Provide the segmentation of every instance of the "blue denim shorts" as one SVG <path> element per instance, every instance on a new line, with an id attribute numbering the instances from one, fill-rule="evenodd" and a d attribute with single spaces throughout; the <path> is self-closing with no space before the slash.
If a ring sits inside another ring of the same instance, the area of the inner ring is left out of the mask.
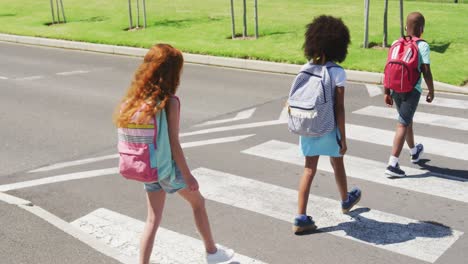
<path id="1" fill-rule="evenodd" d="M 175 166 L 175 177 L 168 177 L 164 179 L 157 182 L 151 183 L 145 183 L 144 185 L 144 189 L 148 192 L 156 192 L 158 191 L 163 190 L 167 193 L 174 193 L 180 190 L 185 188 L 186 186 L 185 182 L 182 176 L 182 174 L 177 166 Z"/>
<path id="2" fill-rule="evenodd" d="M 414 88 L 411 92 L 405 93 L 400 93 L 392 92 L 392 97 L 394 101 L 399 115 L 398 120 L 401 124 L 405 126 L 409 126 L 413 122 L 413 118 L 417 108 L 420 99 L 421 93 Z"/>

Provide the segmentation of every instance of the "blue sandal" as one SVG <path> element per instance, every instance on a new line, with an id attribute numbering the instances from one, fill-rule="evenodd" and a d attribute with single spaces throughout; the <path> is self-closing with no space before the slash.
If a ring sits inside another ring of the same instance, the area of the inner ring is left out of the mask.
<path id="1" fill-rule="evenodd" d="M 361 191 L 359 188 L 355 187 L 349 193 L 348 191 L 348 196 L 346 201 L 342 201 L 341 204 L 342 208 L 342 212 L 346 214 L 347 213 L 360 201 L 361 197 Z"/>
<path id="2" fill-rule="evenodd" d="M 297 234 L 307 231 L 312 231 L 316 229 L 317 229 L 317 227 L 311 216 L 303 215 L 298 215 L 294 220 L 293 231 L 296 235 Z"/>

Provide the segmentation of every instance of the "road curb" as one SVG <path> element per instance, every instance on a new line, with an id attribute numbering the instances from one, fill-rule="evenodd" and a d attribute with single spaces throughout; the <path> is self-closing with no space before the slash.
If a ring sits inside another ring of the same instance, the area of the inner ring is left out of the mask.
<path id="1" fill-rule="evenodd" d="M 141 57 L 145 55 L 148 50 L 144 48 L 139 48 L 82 42 L 35 37 L 21 36 L 17 35 L 5 34 L 0 33 L 0 41 L 41 46 L 70 49 L 103 53 Z M 280 63 L 264 61 L 243 59 L 184 53 L 184 58 L 186 62 L 198 64 L 217 66 L 266 72 L 295 75 L 300 69 L 302 65 Z M 382 80 L 383 74 L 381 73 L 350 70 L 346 70 L 348 81 L 376 84 L 382 84 Z M 468 88 L 461 87 L 439 82 L 434 82 L 435 90 L 452 93 L 468 94 Z M 423 81 L 423 88 L 427 89 L 427 87 Z"/>

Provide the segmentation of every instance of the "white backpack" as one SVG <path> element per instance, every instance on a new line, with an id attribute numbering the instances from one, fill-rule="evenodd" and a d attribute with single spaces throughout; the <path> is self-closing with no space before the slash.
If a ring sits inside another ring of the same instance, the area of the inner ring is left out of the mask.
<path id="1" fill-rule="evenodd" d="M 341 67 L 333 63 L 329 62 L 324 65 L 317 65 L 310 63 L 304 65 L 300 72 L 296 77 L 292 85 L 288 100 L 288 127 L 291 132 L 302 136 L 317 137 L 321 136 L 333 130 L 336 125 L 335 119 L 333 93 L 334 83 L 330 76 L 328 69 L 334 67 Z"/>

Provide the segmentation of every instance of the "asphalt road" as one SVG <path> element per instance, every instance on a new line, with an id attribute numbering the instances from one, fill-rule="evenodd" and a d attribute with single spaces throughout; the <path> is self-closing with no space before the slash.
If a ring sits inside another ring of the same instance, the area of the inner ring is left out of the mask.
<path id="1" fill-rule="evenodd" d="M 341 216 L 335 182 L 324 157 L 313 185 L 309 212 L 319 224 L 319 232 L 297 237 L 291 233 L 291 222 L 295 212 L 297 187 L 301 171 L 301 158 L 297 156 L 297 137 L 289 133 L 281 115 L 293 76 L 186 64 L 179 93 L 182 103 L 181 137 L 189 164 L 199 180 L 207 205 L 216 240 L 243 255 L 237 262 L 244 263 L 462 263 L 468 258 L 468 239 L 464 233 L 468 230 L 468 157 L 466 152 L 468 144 L 468 97 L 436 93 L 437 98 L 433 105 L 420 104 L 415 121 L 416 141 L 424 143 L 427 150 L 421 163 L 413 166 L 405 149 L 400 165 L 407 167 L 408 177 L 401 179 L 388 179 L 383 174 L 390 150 L 391 138 L 395 124 L 394 114 L 384 107 L 378 87 L 350 83 L 346 88 L 346 113 L 348 140 L 347 170 L 349 186 L 359 186 L 364 192 L 358 210 L 349 216 Z M 2 125 L 0 147 L 0 192 L 28 200 L 47 211 L 116 253 L 134 258 L 139 231 L 137 227 L 145 218 L 144 192 L 140 184 L 124 180 L 113 171 L 116 165 L 116 133 L 111 121 L 112 112 L 126 89 L 141 58 L 137 58 L 0 43 L 0 121 Z M 115 259 L 103 255 L 90 246 L 21 208 L 0 201 L 0 259 L 5 263 L 118 263 Z M 189 207 L 174 194 L 167 201 L 160 235 L 169 241 L 198 239 Z M 161 241 L 166 253 L 179 250 L 178 263 L 192 263 L 190 250 L 174 248 L 170 242 Z M 173 256 L 154 256 L 163 263 L 176 263 Z"/>

